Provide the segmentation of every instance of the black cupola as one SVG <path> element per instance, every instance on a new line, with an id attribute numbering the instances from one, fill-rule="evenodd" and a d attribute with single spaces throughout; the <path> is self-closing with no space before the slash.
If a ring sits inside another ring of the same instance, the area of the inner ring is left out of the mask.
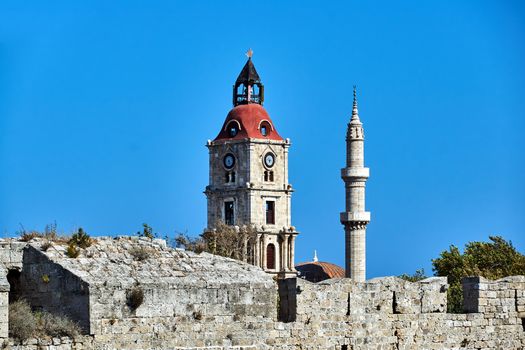
<path id="1" fill-rule="evenodd" d="M 264 87 L 260 80 L 260 78 L 254 66 L 251 58 L 253 53 L 251 49 L 247 52 L 248 60 L 237 78 L 233 88 L 233 106 L 244 104 L 256 103 L 262 105 L 264 100 Z"/>

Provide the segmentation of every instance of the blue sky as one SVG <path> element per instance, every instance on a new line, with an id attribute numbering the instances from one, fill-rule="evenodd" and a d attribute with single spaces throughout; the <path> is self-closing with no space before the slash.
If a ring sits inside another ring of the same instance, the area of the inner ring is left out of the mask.
<path id="1" fill-rule="evenodd" d="M 520 1 L 271 1 L 257 2 L 99 1 L 79 2 L 3 1 L 0 5 L 0 232 L 5 236 L 13 235 L 21 223 L 27 229 L 41 229 L 54 220 L 65 234 L 80 226 L 93 235 L 134 234 L 145 221 L 162 235 L 178 231 L 198 235 L 206 225 L 206 203 L 203 191 L 209 178 L 206 140 L 215 138 L 231 105 L 231 87 L 246 59 L 244 52 L 251 47 L 254 51 L 254 62 L 265 85 L 265 106 L 282 136 L 291 138 L 289 179 L 297 191 L 292 199 L 293 223 L 301 233 L 297 241 L 296 262 L 310 260 L 316 248 L 320 259 L 344 265 L 344 235 L 338 213 L 344 209 L 344 186 L 339 173 L 345 162 L 345 130 L 351 111 L 351 86 L 358 84 L 359 111 L 366 132 L 366 164 L 372 172 L 367 185 L 367 208 L 373 213 L 367 236 L 368 277 L 412 272 L 421 266 L 431 273 L 431 260 L 451 244 L 462 246 L 471 240 L 487 240 L 489 235 L 501 234 L 525 253 L 525 4 Z"/>

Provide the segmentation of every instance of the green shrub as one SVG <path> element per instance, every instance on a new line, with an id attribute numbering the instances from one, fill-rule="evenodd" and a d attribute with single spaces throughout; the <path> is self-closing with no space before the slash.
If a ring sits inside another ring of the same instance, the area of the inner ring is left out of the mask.
<path id="1" fill-rule="evenodd" d="M 66 255 L 70 258 L 76 258 L 78 257 L 80 253 L 80 249 L 74 244 L 70 243 L 66 251 Z"/>
<path id="2" fill-rule="evenodd" d="M 399 275 L 398 277 L 404 280 L 411 282 L 417 282 L 427 278 L 427 276 L 426 276 L 423 268 L 416 270 L 416 272 L 415 273 L 411 275 L 405 274 Z"/>
<path id="3" fill-rule="evenodd" d="M 147 224 L 148 223 L 143 223 L 143 228 L 142 232 L 140 231 L 136 232 L 139 237 L 143 237 L 147 238 L 152 239 L 158 236 L 155 232 L 154 234 L 153 231 L 152 227 Z"/>
<path id="4" fill-rule="evenodd" d="M 73 234 L 71 238 L 68 243 L 71 245 L 72 244 L 73 244 L 81 248 L 86 248 L 92 245 L 92 240 L 90 236 L 81 228 L 79 228 L 77 232 Z"/>

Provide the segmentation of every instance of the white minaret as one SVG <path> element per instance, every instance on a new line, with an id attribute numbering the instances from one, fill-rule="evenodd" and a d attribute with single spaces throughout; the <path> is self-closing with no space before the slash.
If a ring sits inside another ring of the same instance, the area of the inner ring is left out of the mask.
<path id="1" fill-rule="evenodd" d="M 358 114 L 356 89 L 354 85 L 354 95 L 352 116 L 347 128 L 346 141 L 347 146 L 346 167 L 341 170 L 341 174 L 342 178 L 345 183 L 346 203 L 346 210 L 340 214 L 340 218 L 345 230 L 345 259 L 346 277 L 349 277 L 358 282 L 364 282 L 366 279 L 366 227 L 370 220 L 370 212 L 365 211 L 365 185 L 369 175 L 369 169 L 364 166 L 364 131 Z"/>

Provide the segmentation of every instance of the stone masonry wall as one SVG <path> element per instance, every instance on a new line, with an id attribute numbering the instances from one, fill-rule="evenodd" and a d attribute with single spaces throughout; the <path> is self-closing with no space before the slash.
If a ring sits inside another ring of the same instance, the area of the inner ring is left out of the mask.
<path id="1" fill-rule="evenodd" d="M 314 284 L 298 278 L 277 282 L 257 268 L 237 261 L 204 254 L 197 255 L 174 250 L 157 243 L 128 239 L 101 239 L 76 259 L 66 258 L 61 247 L 54 247 L 44 253 L 34 243 L 25 249 L 22 270 L 27 296 L 32 302 L 61 313 L 74 305 L 79 309 L 89 307 L 84 315 L 71 315 L 82 322 L 82 317 L 89 317 L 89 334 L 74 340 L 64 339 L 30 340 L 19 346 L 10 339 L 11 348 L 25 350 L 44 349 L 186 349 L 234 349 L 238 350 L 273 349 L 280 350 L 303 349 L 357 350 L 364 349 L 502 349 L 516 350 L 525 348 L 525 276 L 516 276 L 495 281 L 473 278 L 464 280 L 466 314 L 446 314 L 446 294 L 448 286 L 445 278 L 431 278 L 415 283 L 392 277 L 371 279 L 365 283 L 357 283 L 347 279 L 333 279 Z M 135 285 L 144 290 L 144 302 L 134 311 L 127 306 L 127 293 Z M 138 244 L 155 250 L 146 261 L 134 261 L 127 252 Z M 43 273 L 51 278 L 47 285 L 42 285 Z M 77 299 L 63 298 L 69 296 L 82 296 Z M 87 294 L 82 294 L 83 287 L 88 289 Z"/>
<path id="2" fill-rule="evenodd" d="M 16 269 L 21 270 L 22 266 L 23 258 L 23 250 L 27 244 L 26 242 L 22 242 L 15 239 L 0 239 L 0 264 L 4 266 L 7 270 L 11 270 Z"/>
<path id="3" fill-rule="evenodd" d="M 415 284 L 391 277 L 368 280 L 365 284 L 354 283 L 347 279 L 330 280 L 316 284 L 300 281 L 297 299 L 297 322 L 292 324 L 296 334 L 301 334 L 302 349 L 457 349 L 525 349 L 525 331 L 522 325 L 521 314 L 508 308 L 494 309 L 489 313 L 446 314 L 446 294 L 447 286 L 445 278 L 431 278 Z M 487 289 L 499 290 L 501 294 L 508 296 L 507 306 L 515 302 L 520 305 L 525 286 L 500 280 L 486 283 Z M 510 294 L 519 296 L 518 299 L 511 298 Z M 511 278 L 521 280 L 523 276 Z"/>

